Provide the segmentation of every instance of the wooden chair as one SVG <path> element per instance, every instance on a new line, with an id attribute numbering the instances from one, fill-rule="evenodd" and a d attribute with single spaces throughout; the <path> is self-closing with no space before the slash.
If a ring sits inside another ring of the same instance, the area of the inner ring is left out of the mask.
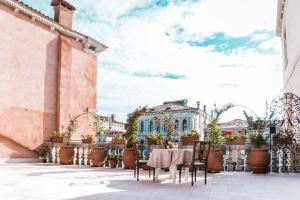
<path id="1" fill-rule="evenodd" d="M 138 182 L 139 180 L 139 172 L 140 168 L 146 165 L 147 165 L 148 160 L 142 158 L 144 157 L 140 154 L 140 150 L 137 148 L 135 148 L 135 159 L 134 174 L 134 178 L 136 178 Z M 149 167 L 149 179 L 151 176 L 151 167 Z M 153 180 L 155 176 L 155 169 L 153 169 Z"/>
<path id="2" fill-rule="evenodd" d="M 179 184 L 181 181 L 181 175 L 182 169 L 183 167 L 188 168 L 191 170 L 191 181 L 192 187 L 194 184 L 194 180 L 196 183 L 196 173 L 197 169 L 199 169 L 204 168 L 204 172 L 205 176 L 204 182 L 206 185 L 207 181 L 207 176 L 208 158 L 211 147 L 211 143 L 209 142 L 199 141 L 195 141 L 193 149 L 193 155 L 192 162 L 187 164 L 179 165 Z"/>

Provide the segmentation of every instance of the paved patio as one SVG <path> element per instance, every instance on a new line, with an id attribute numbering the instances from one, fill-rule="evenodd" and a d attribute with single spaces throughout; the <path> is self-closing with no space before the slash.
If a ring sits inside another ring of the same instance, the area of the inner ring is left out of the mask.
<path id="1" fill-rule="evenodd" d="M 202 176 L 200 176 L 195 186 L 191 187 L 189 181 L 178 184 L 172 184 L 167 173 L 162 172 L 160 181 L 154 182 L 147 177 L 147 172 L 142 171 L 141 181 L 138 182 L 133 179 L 133 172 L 129 170 L 101 168 L 95 168 L 79 166 L 63 166 L 47 164 L 0 164 L 0 200 L 48 200 L 66 199 L 87 200 L 92 199 L 107 200 L 126 200 L 149 199 L 153 200 L 186 199 L 190 200 L 194 199 L 209 200 L 233 200 L 237 199 L 244 200 L 300 200 L 300 174 L 282 174 L 256 175 L 241 172 L 235 173 L 227 173 L 209 174 L 208 184 L 204 186 Z"/>

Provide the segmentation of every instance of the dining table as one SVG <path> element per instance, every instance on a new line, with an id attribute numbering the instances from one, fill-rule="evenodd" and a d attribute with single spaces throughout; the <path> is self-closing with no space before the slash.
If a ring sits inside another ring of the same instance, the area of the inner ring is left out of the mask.
<path id="1" fill-rule="evenodd" d="M 192 163 L 193 154 L 193 150 L 191 149 L 183 149 L 172 148 L 168 149 L 153 149 L 150 155 L 149 159 L 147 163 L 148 166 L 155 168 L 155 180 L 159 180 L 159 175 L 160 169 L 165 168 L 169 168 L 170 172 L 170 178 L 172 178 L 173 183 L 176 183 L 176 177 L 177 165 L 188 163 Z M 185 179 L 187 180 L 188 176 L 189 168 L 185 168 Z"/>

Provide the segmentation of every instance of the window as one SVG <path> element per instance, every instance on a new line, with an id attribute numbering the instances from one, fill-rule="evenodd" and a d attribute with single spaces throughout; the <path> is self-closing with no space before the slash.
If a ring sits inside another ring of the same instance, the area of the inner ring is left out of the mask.
<path id="1" fill-rule="evenodd" d="M 179 128 L 179 121 L 177 120 L 175 120 L 175 130 L 177 130 L 178 132 Z"/>
<path id="2" fill-rule="evenodd" d="M 185 118 L 182 122 L 182 131 L 186 131 L 187 129 L 187 120 Z"/>
<path id="3" fill-rule="evenodd" d="M 156 124 L 156 130 L 159 134 L 160 130 L 160 124 Z"/>
<path id="4" fill-rule="evenodd" d="M 143 134 L 144 130 L 144 122 L 141 122 L 140 129 L 140 130 Z"/>
<path id="5" fill-rule="evenodd" d="M 152 132 L 153 130 L 153 121 L 150 121 L 149 127 L 149 131 Z"/>

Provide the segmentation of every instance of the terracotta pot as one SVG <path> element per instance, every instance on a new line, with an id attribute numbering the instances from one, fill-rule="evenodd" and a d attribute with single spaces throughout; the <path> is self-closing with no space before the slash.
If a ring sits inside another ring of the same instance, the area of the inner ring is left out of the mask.
<path id="1" fill-rule="evenodd" d="M 269 154 L 268 149 L 264 148 L 251 148 L 248 158 L 249 163 L 250 167 L 250 170 L 254 172 L 252 173 L 266 173 L 268 172 L 269 160 Z"/>
<path id="2" fill-rule="evenodd" d="M 59 137 L 55 136 L 56 137 L 52 137 L 51 140 L 52 142 L 57 143 L 63 143 L 63 137 Z"/>
<path id="3" fill-rule="evenodd" d="M 231 141 L 227 141 L 227 144 L 230 145 L 244 145 L 245 144 L 245 140 L 233 140 Z"/>
<path id="4" fill-rule="evenodd" d="M 109 164 L 111 168 L 116 168 L 117 164 L 118 161 L 116 160 L 109 160 Z"/>
<path id="5" fill-rule="evenodd" d="M 127 140 L 112 140 L 112 144 L 126 144 L 127 142 Z"/>
<path id="6" fill-rule="evenodd" d="M 181 138 L 182 142 L 182 145 L 194 145 L 194 142 L 197 140 L 199 140 L 199 136 L 192 136 L 194 137 L 189 137 L 187 138 L 183 137 Z"/>
<path id="7" fill-rule="evenodd" d="M 218 149 L 211 149 L 209 154 L 208 161 L 208 172 L 219 172 L 224 170 L 223 163 L 223 156 L 220 150 Z"/>
<path id="8" fill-rule="evenodd" d="M 104 147 L 95 147 L 93 148 L 92 149 L 90 155 L 91 162 L 91 166 L 94 167 L 102 167 L 104 165 L 106 158 L 106 152 Z"/>
<path id="9" fill-rule="evenodd" d="M 69 146 L 64 146 L 66 147 L 60 147 L 59 154 L 60 164 L 65 165 L 71 165 L 73 164 L 74 152 L 74 148 Z"/>
<path id="10" fill-rule="evenodd" d="M 82 144 L 92 144 L 93 142 L 94 141 L 86 140 L 83 139 L 82 142 Z"/>
<path id="11" fill-rule="evenodd" d="M 135 164 L 135 152 L 134 148 L 125 148 L 123 152 L 123 156 L 122 157 L 125 170 L 126 169 L 133 169 Z"/>

